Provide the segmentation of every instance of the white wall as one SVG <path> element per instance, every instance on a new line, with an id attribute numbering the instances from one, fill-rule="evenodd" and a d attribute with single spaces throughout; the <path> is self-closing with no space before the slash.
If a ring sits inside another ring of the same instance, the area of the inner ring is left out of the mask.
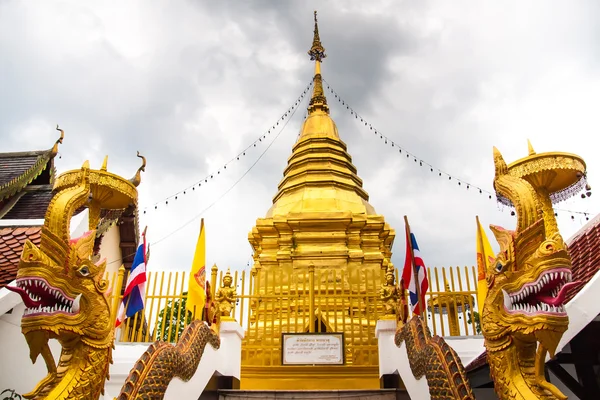
<path id="1" fill-rule="evenodd" d="M 31 363 L 29 355 L 29 348 L 25 338 L 21 332 L 20 321 L 25 308 L 24 304 L 21 301 L 17 306 L 13 308 L 10 314 L 4 314 L 0 316 L 0 355 L 2 355 L 2 361 L 0 361 L 0 392 L 6 389 L 14 389 L 19 394 L 23 394 L 33 390 L 37 383 L 47 375 L 47 371 L 45 363 L 41 355 L 38 358 L 35 364 Z M 51 340 L 50 347 L 54 356 L 55 360 L 59 359 L 61 348 L 57 341 Z M 16 296 L 20 300 L 19 296 L 5 289 L 0 289 L 0 303 L 3 299 L 2 292 L 7 292 Z M 4 298 L 5 302 L 11 299 Z"/>
<path id="2" fill-rule="evenodd" d="M 99 250 L 100 260 L 106 259 L 107 263 L 105 272 L 111 276 L 116 273 L 122 264 L 122 254 L 120 246 L 120 235 L 118 226 L 115 224 L 108 229 L 103 238 Z"/>
<path id="3" fill-rule="evenodd" d="M 232 376 L 240 380 L 241 370 L 241 341 L 243 337 L 243 330 L 237 322 L 222 322 L 220 331 L 221 343 L 220 347 L 217 351 L 209 345 L 205 348 L 203 356 L 194 376 L 187 383 L 177 378 L 172 380 L 163 399 L 170 400 L 197 400 L 209 381 L 215 373 L 225 376 Z M 111 400 L 118 395 L 125 380 L 137 360 L 147 348 L 149 344 L 117 344 L 113 356 L 113 363 L 110 367 L 111 380 L 106 383 L 104 399 Z"/>
<path id="4" fill-rule="evenodd" d="M 429 388 L 425 376 L 419 379 L 415 378 L 410 368 L 405 343 L 398 347 L 394 344 L 394 338 L 396 330 L 396 320 L 381 320 L 377 322 L 376 331 L 376 335 L 378 339 L 379 353 L 379 370 L 380 376 L 387 374 L 393 374 L 398 372 L 411 398 L 415 399 L 424 400 L 430 399 Z M 484 340 L 482 336 L 477 336 L 473 337 L 446 337 L 445 339 L 450 346 L 456 351 L 464 366 L 470 362 L 482 352 Z M 487 398 L 494 399 L 498 397 L 487 397 L 486 393 L 482 391 L 480 396 L 485 399 Z"/>
<path id="5" fill-rule="evenodd" d="M 464 336 L 452 337 L 444 337 L 446 343 L 456 351 L 462 362 L 464 367 L 465 367 L 481 354 L 485 349 L 483 336 L 480 335 L 476 336 L 472 336 L 468 337 Z"/>
<path id="6" fill-rule="evenodd" d="M 21 395 L 30 391 L 48 374 L 43 358 L 39 356 L 36 364 L 32 364 L 29 357 L 29 348 L 24 337 L 21 332 L 20 324 L 25 307 L 19 295 L 4 289 L 0 289 L 0 354 L 3 358 L 0 364 L 0 392 L 6 389 L 12 389 Z M 241 373 L 241 341 L 244 335 L 243 328 L 236 322 L 222 322 L 220 331 L 221 343 L 219 350 L 215 350 L 208 344 L 196 373 L 188 383 L 177 379 L 172 380 L 164 399 L 192 399 L 196 400 L 210 379 L 215 373 L 240 379 Z M 150 343 L 132 344 L 122 344 L 118 343 L 113 353 L 113 362 L 109 370 L 111 378 L 105 385 L 105 396 L 100 398 L 111 400 L 118 395 L 123 384 L 134 364 L 148 347 Z M 56 361 L 60 358 L 61 345 L 55 340 L 50 340 L 49 345 Z"/>
<path id="7" fill-rule="evenodd" d="M 119 268 L 122 264 L 122 254 L 120 246 L 120 235 L 118 226 L 115 224 L 110 227 L 104 235 L 99 250 L 100 260 L 106 259 L 107 263 L 106 270 L 105 272 L 110 274 L 109 276 L 118 271 Z M 71 219 L 70 226 L 70 234 L 71 238 L 76 238 L 81 236 L 89 230 L 89 209 L 86 209 Z"/>

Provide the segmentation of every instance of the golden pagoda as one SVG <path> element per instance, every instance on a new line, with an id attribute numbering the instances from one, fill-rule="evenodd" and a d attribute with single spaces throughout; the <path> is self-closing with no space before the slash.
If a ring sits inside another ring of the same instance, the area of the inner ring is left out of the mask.
<path id="1" fill-rule="evenodd" d="M 310 374 L 327 379 L 330 384 L 325 386 L 321 378 L 318 388 L 362 388 L 379 386 L 377 371 L 378 360 L 375 327 L 377 319 L 382 313 L 380 291 L 385 271 L 390 261 L 395 232 L 368 202 L 369 198 L 350 156 L 330 115 L 322 84 L 321 63 L 326 56 L 320 40 L 315 12 L 314 40 L 308 53 L 315 64 L 312 96 L 308 108 L 308 115 L 303 124 L 271 207 L 264 218 L 259 218 L 249 235 L 249 241 L 254 250 L 252 299 L 249 306 L 250 320 L 243 346 L 242 365 L 242 385 L 248 388 L 293 388 L 284 384 L 268 383 L 278 380 L 299 383 L 299 376 L 306 378 L 301 388 L 309 388 Z M 303 332 L 310 333 L 343 333 L 344 357 L 343 365 L 329 366 L 284 366 L 282 351 L 282 334 Z"/>

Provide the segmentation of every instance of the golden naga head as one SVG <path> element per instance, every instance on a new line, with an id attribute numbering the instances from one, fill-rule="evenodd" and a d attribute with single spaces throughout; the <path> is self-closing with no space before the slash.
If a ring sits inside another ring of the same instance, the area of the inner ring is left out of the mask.
<path id="1" fill-rule="evenodd" d="M 500 246 L 500 251 L 486 271 L 486 279 L 489 288 L 482 317 L 482 327 L 489 345 L 494 340 L 508 337 L 527 342 L 539 342 L 553 355 L 561 337 L 568 327 L 568 318 L 565 308 L 565 296 L 572 285 L 571 262 L 566 245 L 558 230 L 552 203 L 573 194 L 585 186 L 585 162 L 576 155 L 564 153 L 548 153 L 536 154 L 530 144 L 529 156 L 507 165 L 499 151 L 494 147 L 495 178 L 494 185 L 499 201 L 515 207 L 517 222 L 516 231 L 511 231 L 495 226 L 491 228 Z"/>
<path id="2" fill-rule="evenodd" d="M 137 203 L 137 189 L 125 178 L 106 172 L 106 160 L 101 170 L 90 170 L 87 160 L 80 169 L 66 172 L 57 177 L 54 189 L 55 193 L 46 212 L 39 248 L 30 241 L 25 242 L 19 265 L 15 287 L 6 287 L 20 294 L 26 306 L 21 325 L 23 333 L 29 341 L 33 362 L 43 347 L 40 337 L 59 339 L 63 343 L 78 339 L 95 348 L 106 347 L 112 345 L 112 327 L 109 305 L 105 295 L 109 284 L 103 277 L 107 260 L 96 263 L 92 261 L 96 239 L 95 228 L 102 209 L 124 209 Z M 81 237 L 72 239 L 70 235 L 70 221 L 75 212 L 85 207 L 89 208 L 90 230 Z"/>

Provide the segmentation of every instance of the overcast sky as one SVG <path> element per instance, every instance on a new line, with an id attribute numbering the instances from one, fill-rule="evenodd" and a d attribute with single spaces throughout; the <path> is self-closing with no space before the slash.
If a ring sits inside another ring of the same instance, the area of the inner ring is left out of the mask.
<path id="1" fill-rule="evenodd" d="M 328 55 L 322 67 L 323 77 L 350 106 L 381 132 L 436 168 L 434 173 L 403 156 L 360 123 L 327 91 L 331 111 L 375 208 L 397 232 L 393 260 L 400 267 L 405 255 L 403 215 L 407 215 L 428 266 L 471 265 L 475 264 L 475 214 L 485 223 L 514 228 L 515 220 L 507 209 L 475 191 L 437 174 L 438 168 L 491 192 L 493 177 L 492 145 L 499 148 L 508 163 L 527 155 L 527 137 L 538 151 L 564 151 L 579 154 L 587 162 L 591 187 L 600 187 L 598 145 L 600 90 L 600 2 L 372 1 L 241 2 L 69 1 L 24 2 L 0 0 L 0 118 L 1 152 L 49 148 L 57 137 L 56 123 L 67 132 L 56 165 L 59 172 L 79 167 L 87 158 L 96 169 L 108 153 L 110 171 L 129 177 L 138 168 L 137 149 L 149 159 L 140 189 L 141 226 L 148 225 L 149 242 L 155 242 L 149 269 L 189 269 L 199 228 L 199 213 L 218 200 L 204 215 L 207 232 L 207 264 L 243 269 L 252 256 L 247 236 L 256 220 L 269 209 L 306 112 L 306 101 L 251 171 L 230 190 L 278 134 L 279 129 L 223 170 L 223 165 L 264 133 L 293 104 L 312 78 L 313 66 L 306 53 L 312 42 L 313 10 L 318 9 L 322 42 Z M 556 208 L 592 213 L 598 212 L 599 192 L 588 199 L 572 198 Z M 566 239 L 583 226 L 586 217 L 559 211 L 559 225 Z M 166 204 L 164 199 L 213 173 L 214 179 Z"/>

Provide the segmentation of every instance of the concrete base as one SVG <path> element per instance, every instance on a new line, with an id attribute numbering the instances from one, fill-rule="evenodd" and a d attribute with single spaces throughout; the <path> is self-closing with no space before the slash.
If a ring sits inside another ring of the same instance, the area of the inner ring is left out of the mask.
<path id="1" fill-rule="evenodd" d="M 405 391 L 393 389 L 382 389 L 378 390 L 322 390 L 288 391 L 284 390 L 276 391 L 228 390 L 223 390 L 219 391 L 219 400 L 254 400 L 258 399 L 265 400 L 284 400 L 303 399 L 318 400 L 322 399 L 333 400 L 345 400 L 350 398 L 354 400 L 403 400 L 410 399 Z"/>
<path id="2" fill-rule="evenodd" d="M 241 389 L 246 390 L 321 390 L 375 390 L 380 388 L 378 366 L 243 366 L 241 370 Z"/>

